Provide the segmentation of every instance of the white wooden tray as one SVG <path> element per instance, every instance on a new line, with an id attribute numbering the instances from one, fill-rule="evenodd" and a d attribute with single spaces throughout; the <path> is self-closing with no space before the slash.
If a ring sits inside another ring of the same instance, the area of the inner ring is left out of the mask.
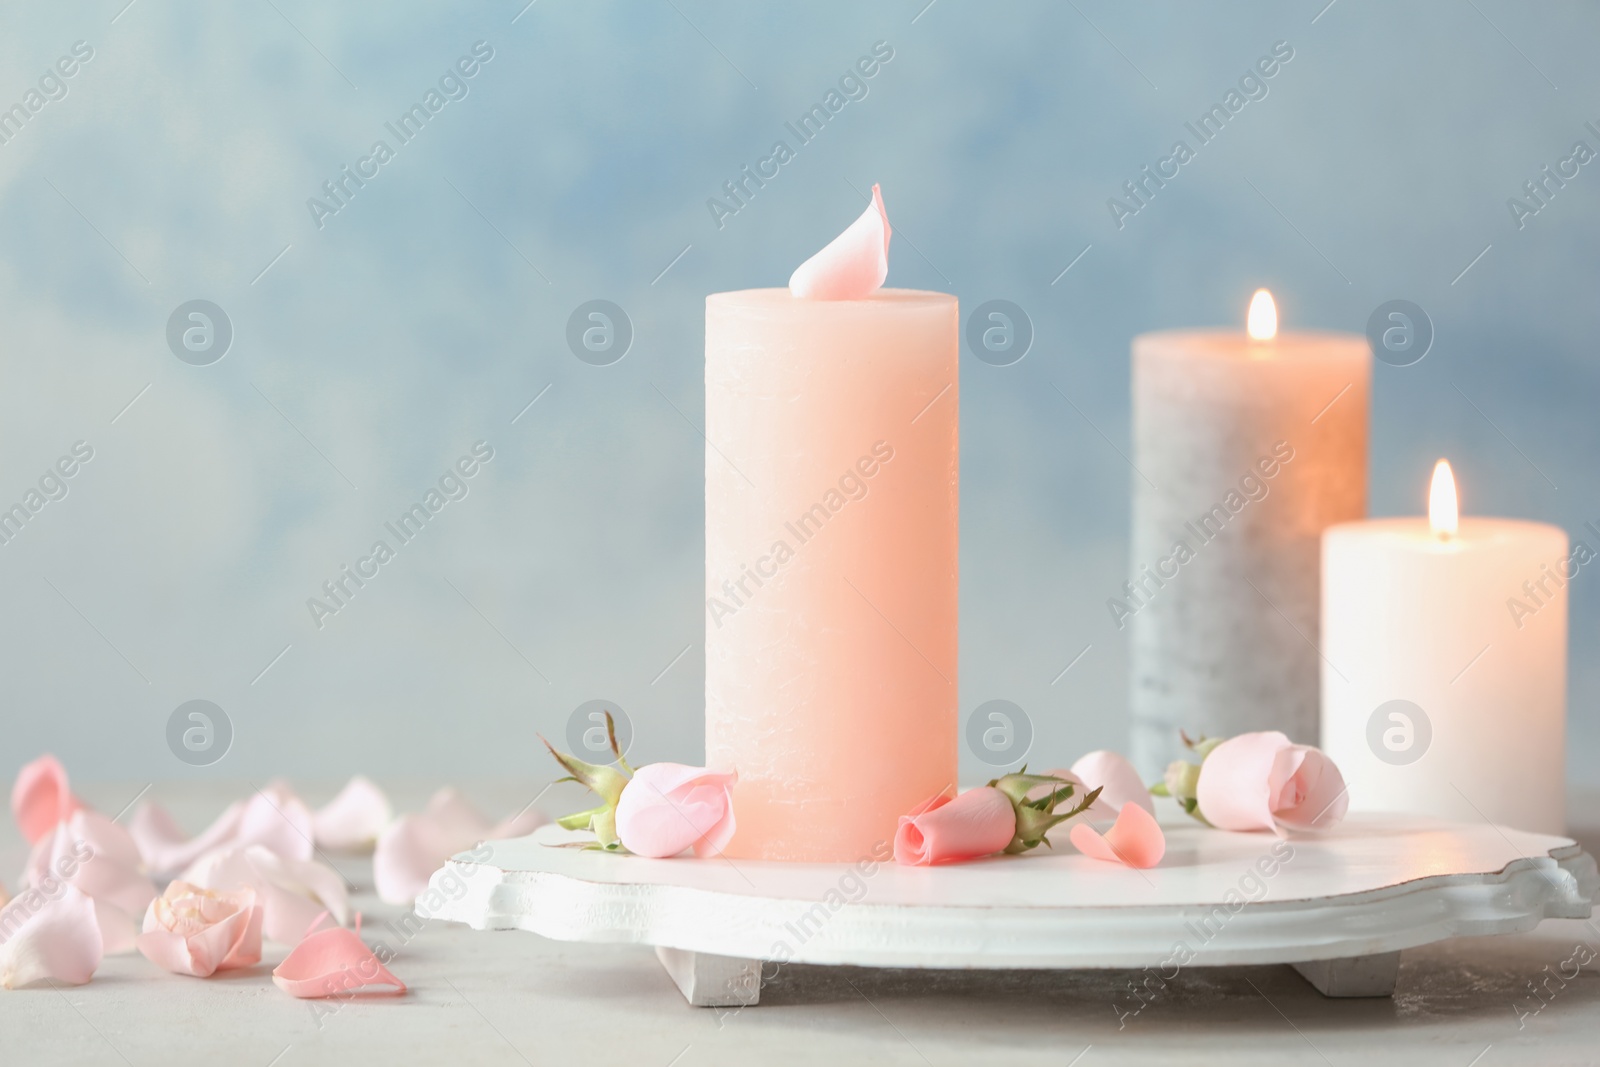
<path id="1" fill-rule="evenodd" d="M 1288 963 L 1330 997 L 1392 994 L 1400 950 L 1454 936 L 1524 932 L 1548 917 L 1588 918 L 1600 886 L 1595 861 L 1570 839 L 1413 817 L 1353 815 L 1331 834 L 1281 841 L 1272 835 L 1221 832 L 1187 821 L 1166 826 L 1168 849 L 1160 867 L 1143 872 L 1092 860 L 1067 847 L 946 867 L 909 868 L 867 857 L 855 865 L 680 859 L 656 860 L 559 846 L 587 837 L 548 825 L 527 838 L 492 843 L 436 872 L 417 912 L 483 929 L 522 929 L 556 940 L 651 944 L 692 1004 L 751 1004 L 758 1001 L 763 964 L 797 963 L 926 968 L 1153 968 L 1169 979 L 1175 966 Z"/>

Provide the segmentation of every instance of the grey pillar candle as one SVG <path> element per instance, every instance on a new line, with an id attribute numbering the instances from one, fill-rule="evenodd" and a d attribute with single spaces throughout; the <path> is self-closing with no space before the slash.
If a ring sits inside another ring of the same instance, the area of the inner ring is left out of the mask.
<path id="1" fill-rule="evenodd" d="M 1319 649 L 1321 533 L 1329 525 L 1365 516 L 1371 352 L 1364 336 L 1332 333 L 1276 333 L 1275 312 L 1268 306 L 1258 322 L 1259 295 L 1251 310 L 1251 333 L 1219 330 L 1151 333 L 1133 342 L 1133 508 L 1129 579 L 1107 604 L 1113 623 L 1131 634 L 1131 706 L 1134 760 L 1141 773 L 1152 778 L 1181 753 L 1180 730 L 1211 737 L 1277 728 L 1297 742 L 1315 744 L 1318 738 L 1321 655 Z"/>

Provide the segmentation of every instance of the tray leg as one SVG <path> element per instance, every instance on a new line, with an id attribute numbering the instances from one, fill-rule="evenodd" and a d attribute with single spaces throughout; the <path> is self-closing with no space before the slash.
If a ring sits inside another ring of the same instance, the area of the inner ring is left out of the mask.
<path id="1" fill-rule="evenodd" d="M 1300 975 L 1325 996 L 1332 998 L 1392 997 L 1396 985 L 1400 953 L 1396 951 L 1382 954 L 1290 964 Z"/>
<path id="2" fill-rule="evenodd" d="M 663 967 L 676 984 L 690 1005 L 701 1007 L 748 1006 L 758 1004 L 761 984 L 761 961 L 712 955 L 657 945 L 655 951 Z"/>

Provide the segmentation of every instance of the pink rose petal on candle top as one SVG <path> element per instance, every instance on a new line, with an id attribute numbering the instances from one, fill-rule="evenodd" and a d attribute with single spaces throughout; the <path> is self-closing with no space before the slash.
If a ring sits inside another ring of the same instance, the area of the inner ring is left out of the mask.
<path id="1" fill-rule="evenodd" d="M 366 777 L 358 775 L 352 778 L 332 801 L 313 813 L 314 838 L 317 844 L 330 849 L 343 850 L 367 849 L 374 846 L 379 836 L 392 820 L 393 814 L 389 799 L 378 786 Z"/>
<path id="2" fill-rule="evenodd" d="M 1114 817 L 1128 803 L 1134 803 L 1153 816 L 1155 811 L 1154 804 L 1147 788 L 1131 763 L 1118 753 L 1107 750 L 1097 750 L 1080 758 L 1071 768 L 1070 776 L 1083 784 L 1083 793 L 1101 787 L 1102 792 L 1096 802 L 1085 814 L 1094 819 Z"/>
<path id="3" fill-rule="evenodd" d="M 863 300 L 880 288 L 888 275 L 887 255 L 891 233 L 879 186 L 873 184 L 872 201 L 862 215 L 837 237 L 793 272 L 789 284 L 790 293 L 797 298 L 817 300 Z"/>
<path id="4" fill-rule="evenodd" d="M 1016 834 L 1016 812 L 1010 799 L 998 789 L 986 786 L 971 789 L 953 798 L 947 794 L 937 794 L 900 818 L 894 844 L 895 860 L 902 865 L 933 865 L 967 861 L 1005 850 Z"/>
<path id="5" fill-rule="evenodd" d="M 371 949 L 362 942 L 357 931 L 336 926 L 318 930 L 313 928 L 272 972 L 273 981 L 281 989 L 297 998 L 318 998 L 332 996 L 347 996 L 370 986 L 390 986 L 394 995 L 406 994 L 407 988 L 403 982 L 387 970 Z"/>
<path id="6" fill-rule="evenodd" d="M 1103 835 L 1087 822 L 1077 822 L 1071 828 L 1069 837 L 1073 845 L 1084 854 L 1098 860 L 1123 864 L 1135 868 L 1151 868 L 1158 864 L 1165 852 L 1165 837 L 1154 816 L 1140 804 L 1130 801 L 1123 805 L 1112 827 Z"/>
<path id="7" fill-rule="evenodd" d="M 0 943 L 0 987 L 15 989 L 43 980 L 79 985 L 89 982 L 103 959 L 103 942 L 93 900 L 74 887 L 56 880 L 47 886 L 24 890 L 0 910 L 0 931 L 5 931 L 5 940 Z"/>
<path id="8" fill-rule="evenodd" d="M 1347 813 L 1348 801 L 1344 780 L 1334 763 L 1316 747 L 1293 744 L 1282 732 L 1270 731 L 1238 735 L 1216 746 L 1203 760 L 1196 790 L 1200 814 L 1215 827 L 1230 831 L 1271 830 L 1282 836 L 1289 830 L 1329 830 Z"/>
<path id="9" fill-rule="evenodd" d="M 260 962 L 262 951 L 262 911 L 251 888 L 228 891 L 209 890 L 180 881 L 173 881 L 161 896 L 152 901 L 144 917 L 143 930 L 136 941 L 139 951 L 147 958 L 169 972 L 205 978 L 220 970 L 250 966 Z"/>
<path id="10" fill-rule="evenodd" d="M 71 792 L 65 770 L 54 756 L 46 754 L 22 767 L 15 781 L 11 796 L 11 806 L 16 823 L 28 844 L 33 845 L 84 806 Z"/>
<path id="11" fill-rule="evenodd" d="M 674 857 L 690 847 L 701 857 L 720 853 L 732 836 L 736 827 L 730 792 L 737 775 L 673 763 L 656 763 L 639 768 L 623 789 L 617 805 L 615 818 L 617 835 L 624 847 L 638 855 L 655 858 Z"/>

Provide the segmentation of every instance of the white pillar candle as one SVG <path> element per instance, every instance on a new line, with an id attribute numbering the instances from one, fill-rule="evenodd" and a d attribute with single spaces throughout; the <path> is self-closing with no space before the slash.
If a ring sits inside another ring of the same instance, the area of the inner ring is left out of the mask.
<path id="1" fill-rule="evenodd" d="M 1497 518 L 1458 517 L 1454 480 L 1443 460 L 1435 471 L 1429 518 L 1394 518 L 1335 525 L 1324 536 L 1322 746 L 1340 767 L 1348 787 L 1351 810 L 1401 811 L 1475 822 L 1486 819 L 1526 831 L 1564 834 L 1564 755 L 1568 580 L 1575 566 L 1564 530 L 1545 524 Z"/>
<path id="2" fill-rule="evenodd" d="M 1146 333 L 1133 342 L 1133 478 L 1132 551 L 1128 582 L 1107 602 L 1113 623 L 1131 633 L 1133 749 L 1141 773 L 1152 778 L 1181 753 L 1179 731 L 1218 737 L 1274 728 L 1305 744 L 1316 741 L 1318 696 L 1319 552 L 1323 528 L 1365 515 L 1369 393 L 1372 354 L 1362 335 L 1278 331 L 1271 297 L 1261 290 L 1251 304 L 1248 329 Z"/>

